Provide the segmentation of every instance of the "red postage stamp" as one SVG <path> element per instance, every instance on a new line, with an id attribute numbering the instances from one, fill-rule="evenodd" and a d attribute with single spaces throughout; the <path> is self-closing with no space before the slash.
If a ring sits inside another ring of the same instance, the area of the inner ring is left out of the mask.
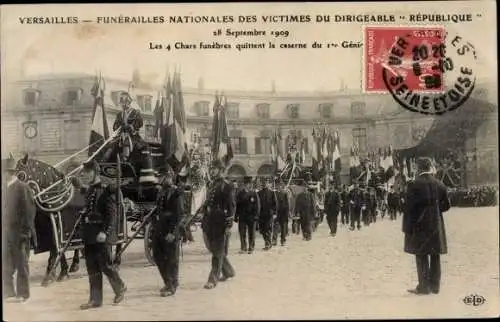
<path id="1" fill-rule="evenodd" d="M 364 93 L 384 93 L 388 92 L 387 86 L 384 82 L 383 77 L 384 68 L 389 73 L 402 79 L 409 89 L 416 92 L 442 92 L 444 87 L 442 75 L 443 70 L 440 58 L 444 56 L 444 49 L 445 32 L 443 27 L 365 27 L 364 35 L 363 86 Z"/>

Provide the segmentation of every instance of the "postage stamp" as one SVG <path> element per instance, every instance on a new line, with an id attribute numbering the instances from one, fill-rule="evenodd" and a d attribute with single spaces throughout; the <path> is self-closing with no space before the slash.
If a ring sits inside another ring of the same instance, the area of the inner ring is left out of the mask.
<path id="1" fill-rule="evenodd" d="M 373 27 L 365 27 L 364 36 L 365 47 L 364 51 L 363 72 L 363 90 L 367 93 L 388 93 L 382 77 L 383 68 L 387 69 L 393 74 L 403 77 L 406 85 L 413 91 L 438 92 L 443 92 L 442 72 L 439 68 L 439 59 L 444 49 L 444 43 L 445 31 L 443 27 L 403 27 L 381 26 Z"/>

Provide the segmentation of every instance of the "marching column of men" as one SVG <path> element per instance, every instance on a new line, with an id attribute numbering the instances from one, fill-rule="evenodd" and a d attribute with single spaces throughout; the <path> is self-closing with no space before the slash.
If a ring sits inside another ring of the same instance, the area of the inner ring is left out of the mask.
<path id="1" fill-rule="evenodd" d="M 238 192 L 237 197 L 235 222 L 237 222 L 240 236 L 241 248 L 240 253 L 244 253 L 248 252 L 249 254 L 253 253 L 255 246 L 256 223 L 260 216 L 260 200 L 258 195 L 254 189 L 252 189 L 252 177 L 246 176 L 244 179 L 244 185 Z"/>
<path id="2" fill-rule="evenodd" d="M 286 238 L 288 234 L 289 203 L 288 195 L 284 189 L 284 184 L 278 180 L 274 182 L 277 189 L 276 193 L 277 209 L 277 213 L 275 221 L 274 219 L 273 232 L 273 246 L 277 246 L 278 233 L 280 236 L 280 243 L 283 247 L 286 243 Z"/>

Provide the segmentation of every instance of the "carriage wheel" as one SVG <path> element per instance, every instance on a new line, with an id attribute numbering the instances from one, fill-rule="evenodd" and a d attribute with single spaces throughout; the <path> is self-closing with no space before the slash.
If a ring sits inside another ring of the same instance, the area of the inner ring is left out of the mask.
<path id="1" fill-rule="evenodd" d="M 152 224 L 148 223 L 145 228 L 144 233 L 144 249 L 146 258 L 151 265 L 155 265 L 155 262 L 153 257 L 152 242 Z"/>

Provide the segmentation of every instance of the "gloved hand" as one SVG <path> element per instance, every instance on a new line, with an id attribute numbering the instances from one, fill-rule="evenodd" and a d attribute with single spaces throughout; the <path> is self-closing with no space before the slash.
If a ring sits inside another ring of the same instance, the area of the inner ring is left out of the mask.
<path id="1" fill-rule="evenodd" d="M 96 241 L 99 243 L 104 243 L 106 241 L 107 237 L 105 233 L 103 232 L 99 232 L 99 233 L 96 238 Z"/>

